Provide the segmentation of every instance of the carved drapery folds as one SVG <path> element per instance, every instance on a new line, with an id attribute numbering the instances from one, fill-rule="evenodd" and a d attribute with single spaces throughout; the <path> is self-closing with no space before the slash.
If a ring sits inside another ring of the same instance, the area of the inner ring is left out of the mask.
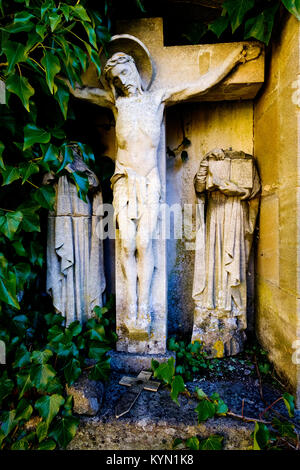
<path id="1" fill-rule="evenodd" d="M 205 347 L 212 356 L 219 356 L 236 354 L 242 350 L 247 322 L 247 292 L 246 273 L 255 226 L 259 203 L 260 182 L 253 156 L 240 152 L 229 150 L 215 149 L 207 154 L 202 160 L 198 171 L 194 179 L 194 184 L 197 197 L 197 227 L 193 297 L 195 304 L 192 341 L 199 340 L 204 342 Z"/>
<path id="2" fill-rule="evenodd" d="M 97 233 L 97 225 L 101 219 L 102 195 L 97 177 L 86 165 L 81 158 L 75 145 L 73 149 L 74 161 L 66 168 L 70 173 L 78 171 L 88 176 L 89 186 L 93 191 L 87 198 L 87 203 L 78 197 L 76 185 L 66 175 L 62 176 L 55 182 L 56 198 L 54 210 L 49 213 L 48 222 L 47 257 L 47 290 L 52 297 L 55 309 L 65 317 L 67 325 L 76 320 L 82 323 L 92 316 L 93 308 L 98 305 L 102 307 L 103 301 L 102 297 L 105 287 L 105 282 L 103 252 L 103 244 Z M 51 181 L 51 176 L 46 175 L 47 182 Z"/>

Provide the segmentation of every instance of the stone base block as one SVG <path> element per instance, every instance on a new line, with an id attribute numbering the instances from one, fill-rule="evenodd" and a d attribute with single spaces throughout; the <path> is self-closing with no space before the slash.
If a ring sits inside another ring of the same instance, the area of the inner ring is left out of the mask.
<path id="1" fill-rule="evenodd" d="M 157 392 L 143 391 L 129 413 L 117 419 L 115 415 L 115 409 L 121 395 L 129 390 L 125 387 L 119 384 L 122 374 L 112 372 L 110 379 L 105 388 L 105 395 L 102 407 L 97 416 L 91 417 L 81 416 L 79 428 L 75 437 L 68 446 L 68 450 L 170 450 L 175 438 L 186 439 L 196 435 L 204 439 L 213 434 L 218 434 L 224 437 L 224 449 L 240 450 L 249 449 L 254 444 L 250 434 L 254 429 L 254 422 L 246 423 L 241 420 L 228 417 L 213 418 L 198 424 L 195 411 L 198 401 L 191 397 L 179 395 L 179 406 L 171 400 L 170 393 L 166 388 L 160 388 Z M 186 384 L 192 394 L 198 386 L 209 396 L 217 391 L 232 412 L 240 414 L 244 402 L 244 416 L 258 418 L 260 414 L 265 408 L 265 403 L 261 401 L 259 387 L 254 379 L 247 378 L 244 382 L 227 381 L 211 382 L 205 380 Z M 268 403 L 272 403 L 282 393 L 269 386 L 263 386 L 264 396 Z M 278 412 L 288 415 L 284 405 L 281 400 L 274 407 Z"/>
<path id="2" fill-rule="evenodd" d="M 88 379 L 88 374 L 83 374 L 74 384 L 70 386 L 66 386 L 66 391 L 68 395 L 72 395 L 74 402 L 73 411 L 77 414 L 82 415 L 95 416 L 99 411 L 102 403 L 104 392 L 104 386 L 101 382 Z"/>
<path id="3" fill-rule="evenodd" d="M 108 353 L 111 358 L 111 370 L 118 372 L 138 374 L 142 370 L 151 370 L 151 363 L 152 359 L 153 359 L 161 363 L 166 362 L 172 357 L 176 358 L 175 353 L 169 352 L 162 354 L 141 354 L 122 352 L 115 351 L 111 351 Z"/>

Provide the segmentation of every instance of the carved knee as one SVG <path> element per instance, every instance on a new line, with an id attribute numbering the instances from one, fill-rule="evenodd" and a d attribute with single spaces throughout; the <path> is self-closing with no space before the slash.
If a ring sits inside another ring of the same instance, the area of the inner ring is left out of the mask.
<path id="1" fill-rule="evenodd" d="M 122 251 L 126 257 L 131 257 L 135 255 L 136 245 L 135 241 L 136 240 L 127 238 L 128 239 L 123 239 L 121 243 L 122 243 Z"/>
<path id="2" fill-rule="evenodd" d="M 150 249 L 152 245 L 152 241 L 150 237 L 148 236 L 138 236 L 137 239 L 137 249 L 138 253 L 142 254 L 146 252 Z"/>

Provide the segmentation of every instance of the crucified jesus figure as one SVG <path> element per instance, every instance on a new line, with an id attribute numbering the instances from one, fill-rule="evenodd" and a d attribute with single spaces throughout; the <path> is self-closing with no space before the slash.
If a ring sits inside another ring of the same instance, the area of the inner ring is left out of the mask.
<path id="1" fill-rule="evenodd" d="M 133 58 L 122 52 L 115 53 L 107 62 L 104 68 L 104 76 L 109 86 L 108 90 L 89 87 L 78 87 L 74 89 L 68 84 L 70 91 L 75 97 L 112 110 L 115 118 L 117 148 L 115 172 L 111 180 L 113 191 L 113 202 L 119 235 L 121 242 L 121 265 L 126 281 L 128 311 L 124 313 L 124 327 L 129 331 L 144 331 L 149 333 L 151 324 L 150 307 L 151 284 L 154 268 L 153 238 L 156 230 L 160 206 L 160 197 L 161 185 L 157 159 L 157 153 L 160 140 L 161 128 L 165 106 L 175 104 L 204 94 L 224 79 L 238 64 L 257 58 L 260 53 L 259 47 L 243 46 L 239 45 L 220 66 L 199 77 L 197 81 L 190 83 L 184 80 L 180 86 L 173 88 L 165 88 L 152 91 L 143 90 L 141 78 Z"/>

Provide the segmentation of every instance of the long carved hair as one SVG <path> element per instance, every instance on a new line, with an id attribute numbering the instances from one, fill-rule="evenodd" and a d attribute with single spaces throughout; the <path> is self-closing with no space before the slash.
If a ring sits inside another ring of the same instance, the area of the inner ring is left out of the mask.
<path id="1" fill-rule="evenodd" d="M 140 75 L 138 71 L 133 57 L 125 53 L 121 52 L 117 52 L 107 61 L 103 71 L 105 79 L 112 90 L 115 97 L 116 95 L 116 89 L 112 81 L 111 70 L 118 64 L 129 63 L 132 70 L 135 73 L 138 92 L 142 94 L 143 87 Z"/>

